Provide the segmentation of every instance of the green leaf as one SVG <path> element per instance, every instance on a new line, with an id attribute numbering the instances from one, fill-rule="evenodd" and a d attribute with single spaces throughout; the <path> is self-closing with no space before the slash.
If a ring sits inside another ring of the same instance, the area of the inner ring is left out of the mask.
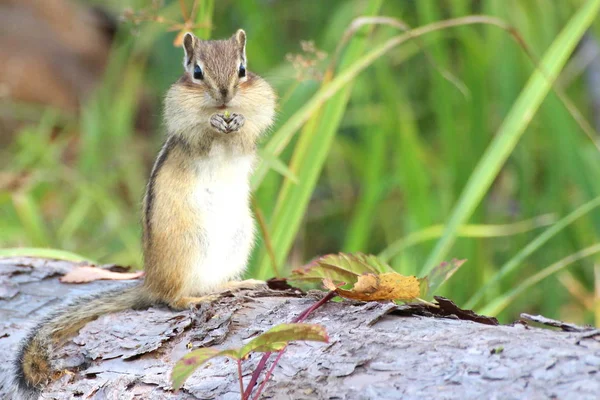
<path id="1" fill-rule="evenodd" d="M 212 348 L 203 348 L 192 351 L 177 362 L 172 372 L 171 377 L 173 389 L 178 390 L 194 371 L 203 364 L 216 357 L 228 357 L 237 360 L 243 360 L 250 352 L 264 352 L 279 351 L 286 347 L 289 342 L 299 340 L 328 342 L 328 336 L 325 328 L 319 325 L 311 324 L 294 323 L 290 324 L 281 324 L 274 327 L 255 338 L 239 349 L 233 349 L 219 350 Z"/>
<path id="2" fill-rule="evenodd" d="M 324 278 L 328 278 L 334 281 L 340 281 L 348 284 L 355 283 L 359 276 L 366 273 L 378 274 L 395 271 L 390 266 L 373 255 L 367 255 L 360 253 L 340 253 L 338 254 L 330 254 L 319 258 L 307 265 L 293 271 L 290 280 L 295 281 L 310 281 L 319 282 Z"/>
<path id="3" fill-rule="evenodd" d="M 257 351 L 264 352 L 277 351 L 282 349 L 290 342 L 300 340 L 328 342 L 328 336 L 324 327 L 314 324 L 291 323 L 289 324 L 281 324 L 274 327 L 254 339 L 241 348 L 239 352 L 240 358 L 245 358 L 250 352 Z"/>
<path id="4" fill-rule="evenodd" d="M 268 343 L 263 345 L 259 345 L 256 347 L 252 349 L 252 351 L 257 352 L 273 352 L 282 350 L 289 344 L 286 342 L 275 342 L 271 343 Z"/>
<path id="5" fill-rule="evenodd" d="M 239 359 L 238 352 L 237 350 L 224 350 L 220 351 L 213 348 L 200 348 L 189 353 L 177 362 L 172 372 L 171 377 L 173 388 L 174 390 L 178 390 L 194 371 L 203 364 L 213 358 L 223 356 L 235 359 Z"/>

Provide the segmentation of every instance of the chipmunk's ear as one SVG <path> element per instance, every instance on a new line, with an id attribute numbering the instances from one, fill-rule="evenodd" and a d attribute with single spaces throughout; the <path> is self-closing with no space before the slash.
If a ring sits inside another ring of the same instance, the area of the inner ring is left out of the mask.
<path id="1" fill-rule="evenodd" d="M 198 39 L 192 32 L 188 32 L 184 35 L 183 42 L 183 46 L 185 54 L 184 55 L 184 60 L 183 64 L 185 69 L 189 69 L 194 58 L 195 46 L 198 40 Z"/>
<path id="2" fill-rule="evenodd" d="M 231 38 L 237 42 L 240 54 L 240 57 L 242 61 L 242 63 L 246 64 L 246 34 L 244 30 L 240 29 L 234 34 L 235 35 Z"/>

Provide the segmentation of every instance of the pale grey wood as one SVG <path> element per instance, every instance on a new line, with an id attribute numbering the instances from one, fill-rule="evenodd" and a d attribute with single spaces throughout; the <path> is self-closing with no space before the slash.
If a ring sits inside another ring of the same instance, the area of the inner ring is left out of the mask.
<path id="1" fill-rule="evenodd" d="M 308 322 L 323 324 L 331 337 L 330 344 L 300 343 L 291 345 L 282 358 L 266 388 L 263 398 L 284 399 L 557 399 L 597 399 L 600 392 L 600 337 L 580 332 L 562 332 L 523 326 L 491 326 L 454 319 L 396 315 L 392 304 L 329 303 L 315 312 Z M 174 362 L 187 352 L 189 343 L 195 347 L 209 345 L 228 347 L 237 346 L 274 325 L 288 321 L 315 302 L 315 297 L 297 297 L 280 292 L 246 293 L 194 310 L 177 312 L 158 307 L 142 311 L 129 311 L 103 317 L 89 324 L 56 355 L 61 365 L 71 368 L 87 364 L 81 371 L 64 377 L 47 388 L 44 399 L 240 399 L 235 363 L 216 358 L 206 367 L 198 370 L 178 393 L 170 392 L 170 373 Z M 75 297 L 125 284 L 121 282 L 97 282 L 81 285 L 61 285 L 56 277 L 74 267 L 72 263 L 29 259 L 4 259 L 0 264 L 0 398 L 10 398 L 11 365 L 8 361 L 13 358 L 20 341 L 34 323 L 63 302 Z M 244 363 L 244 379 L 246 384 L 261 355 L 255 355 Z"/>

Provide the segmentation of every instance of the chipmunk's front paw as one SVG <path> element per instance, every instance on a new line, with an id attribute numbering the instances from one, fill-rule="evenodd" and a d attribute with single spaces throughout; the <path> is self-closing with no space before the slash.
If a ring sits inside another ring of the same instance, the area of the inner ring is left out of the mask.
<path id="1" fill-rule="evenodd" d="M 237 291 L 237 290 L 250 289 L 250 290 L 255 289 L 263 289 L 267 287 L 267 283 L 265 281 L 252 279 L 241 281 L 231 281 L 226 283 L 223 287 L 224 290 Z"/>
<path id="2" fill-rule="evenodd" d="M 224 115 L 226 114 L 213 114 L 210 119 L 210 123 L 212 127 L 218 131 L 226 134 L 237 131 L 242 128 L 245 122 L 245 118 L 243 115 L 235 113 Z"/>
<path id="3" fill-rule="evenodd" d="M 194 307 L 200 304 L 206 303 L 210 303 L 218 300 L 219 296 L 218 294 L 211 294 L 200 297 L 183 297 L 174 301 L 169 303 L 170 307 L 177 310 L 183 310 Z"/>
<path id="4" fill-rule="evenodd" d="M 218 131 L 224 133 L 228 133 L 228 124 L 225 120 L 225 116 L 222 114 L 213 114 L 210 118 L 209 122 L 212 127 Z"/>
<path id="5" fill-rule="evenodd" d="M 245 118 L 243 115 L 235 113 L 230 114 L 229 126 L 230 132 L 234 132 L 239 130 L 244 126 L 245 122 Z"/>

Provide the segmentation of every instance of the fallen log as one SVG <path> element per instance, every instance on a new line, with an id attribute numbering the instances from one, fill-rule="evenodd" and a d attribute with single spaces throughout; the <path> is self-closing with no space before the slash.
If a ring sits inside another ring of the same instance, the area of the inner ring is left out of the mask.
<path id="1" fill-rule="evenodd" d="M 360 303 L 344 301 L 328 303 L 311 314 L 306 322 L 322 324 L 330 336 L 330 343 L 296 342 L 288 347 L 265 388 L 262 398 L 281 399 L 404 399 L 560 398 L 596 399 L 600 390 L 600 338 L 598 331 L 588 330 L 566 332 L 531 327 L 522 323 L 506 326 L 494 326 L 448 317 L 440 318 L 389 303 Z M 178 392 L 171 391 L 170 373 L 175 362 L 192 349 L 206 346 L 237 347 L 277 324 L 290 321 L 317 301 L 322 293 L 266 290 L 232 293 L 210 304 L 179 312 L 159 307 L 107 315 L 88 324 L 55 354 L 55 361 L 65 373 L 45 389 L 43 399 L 240 399 L 236 362 L 216 358 L 198 369 Z M 97 281 L 80 285 L 60 283 L 57 278 L 77 266 L 71 262 L 28 258 L 0 259 L 0 393 L 0 398 L 13 399 L 12 365 L 19 343 L 38 320 L 75 297 L 132 283 L 116 281 Z M 243 363 L 244 384 L 248 382 L 262 354 L 255 354 Z"/>

